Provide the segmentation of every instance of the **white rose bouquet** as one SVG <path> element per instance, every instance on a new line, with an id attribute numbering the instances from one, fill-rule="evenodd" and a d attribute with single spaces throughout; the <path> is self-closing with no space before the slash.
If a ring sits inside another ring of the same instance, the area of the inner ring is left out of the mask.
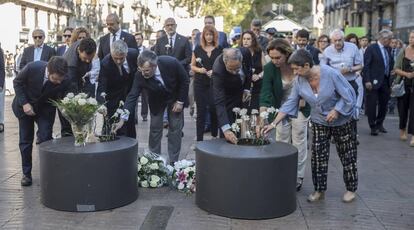
<path id="1" fill-rule="evenodd" d="M 138 178 L 139 186 L 146 188 L 156 188 L 164 186 L 168 183 L 168 177 L 170 172 L 166 165 L 165 159 L 161 157 L 156 154 L 147 151 L 138 158 Z"/>
<path id="2" fill-rule="evenodd" d="M 90 128 L 91 130 L 91 123 L 95 117 L 96 112 L 97 112 L 101 105 L 98 104 L 95 98 L 90 97 L 84 93 L 80 93 L 76 95 L 69 93 L 61 100 L 56 101 L 52 100 L 52 104 L 56 106 L 60 111 L 65 118 L 71 123 L 72 129 L 75 139 L 75 145 L 80 146 L 85 145 L 86 141 L 86 137 Z"/>

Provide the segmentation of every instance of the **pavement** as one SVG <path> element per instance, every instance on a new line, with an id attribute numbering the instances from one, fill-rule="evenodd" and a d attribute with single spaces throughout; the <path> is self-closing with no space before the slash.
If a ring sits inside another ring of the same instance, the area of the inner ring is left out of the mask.
<path id="1" fill-rule="evenodd" d="M 312 229 L 414 229 L 414 148 L 399 140 L 398 127 L 398 119 L 395 115 L 387 117 L 384 126 L 390 132 L 374 137 L 369 135 L 369 129 L 364 115 L 359 122 L 359 134 L 358 161 L 359 183 L 356 200 L 348 205 L 340 201 L 345 190 L 342 178 L 342 168 L 334 146 L 331 146 L 328 179 L 328 189 L 324 200 L 317 203 L 307 203 L 306 198 L 313 190 L 311 175 L 309 154 L 303 188 L 297 195 L 297 210 L 286 217 L 264 220 L 249 220 L 231 219 L 210 214 L 198 208 L 195 204 L 195 195 L 187 195 L 167 187 L 156 189 L 139 189 L 139 199 L 124 207 L 106 211 L 79 213 L 57 211 L 43 206 L 40 200 L 39 167 L 37 146 L 33 149 L 33 187 L 20 187 L 21 171 L 21 160 L 18 145 L 18 123 L 11 111 L 12 96 L 7 96 L 6 100 L 5 115 L 5 132 L 0 135 L 0 229 L 144 229 L 167 229 L 171 230 L 200 229 L 210 230 L 215 229 L 291 229 L 295 230 Z M 195 134 L 195 122 L 186 109 L 181 158 L 194 159 L 195 155 L 191 149 Z M 140 121 L 137 127 L 140 152 L 147 147 L 149 123 Z M 166 138 L 163 138 L 162 152 L 166 151 Z M 60 129 L 56 122 L 55 133 Z"/>

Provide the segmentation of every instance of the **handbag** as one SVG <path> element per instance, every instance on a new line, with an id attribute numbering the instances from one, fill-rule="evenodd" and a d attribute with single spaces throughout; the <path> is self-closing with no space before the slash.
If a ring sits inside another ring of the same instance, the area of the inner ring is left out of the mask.
<path id="1" fill-rule="evenodd" d="M 405 89 L 404 80 L 401 80 L 400 83 L 396 83 L 394 82 L 391 87 L 391 97 L 400 97 L 404 95 L 405 93 Z"/>

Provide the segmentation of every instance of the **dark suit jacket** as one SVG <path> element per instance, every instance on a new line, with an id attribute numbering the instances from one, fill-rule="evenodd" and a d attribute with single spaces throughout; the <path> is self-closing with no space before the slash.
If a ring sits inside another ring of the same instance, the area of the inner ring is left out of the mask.
<path id="1" fill-rule="evenodd" d="M 5 84 L 5 67 L 4 54 L 2 49 L 0 47 L 0 88 L 4 88 Z M 2 107 L 1 109 L 3 109 Z"/>
<path id="2" fill-rule="evenodd" d="M 133 85 L 131 90 L 127 97 L 124 107 L 130 111 L 134 111 L 137 103 L 137 99 L 140 95 L 142 89 L 146 89 L 148 94 L 148 102 L 151 113 L 154 114 L 163 113 L 163 108 L 167 105 L 172 104 L 178 101 L 184 102 L 186 105 L 188 102 L 188 98 L 189 80 L 188 75 L 184 68 L 179 63 L 177 59 L 169 56 L 158 56 L 158 67 L 165 85 L 164 87 L 154 76 L 146 80 L 139 71 L 136 73 Z"/>
<path id="3" fill-rule="evenodd" d="M 63 56 L 66 50 L 66 45 L 62 45 L 58 47 L 56 52 L 56 56 Z"/>
<path id="4" fill-rule="evenodd" d="M 191 61 L 192 53 L 191 45 L 190 44 L 189 39 L 177 33 L 173 48 L 166 48 L 166 45 L 169 44 L 168 36 L 164 36 L 158 39 L 155 46 L 154 51 L 158 56 L 165 55 L 171 56 L 176 58 L 184 67 L 188 72 L 189 70 L 189 65 Z"/>
<path id="5" fill-rule="evenodd" d="M 98 80 L 97 98 L 98 102 L 102 103 L 106 100 L 107 101 L 108 115 L 112 117 L 112 113 L 118 108 L 119 101 L 124 101 L 129 93 L 133 83 L 135 74 L 137 70 L 137 64 L 138 50 L 131 48 L 129 48 L 127 57 L 126 58 L 128 65 L 129 69 L 129 73 L 125 72 L 122 76 L 117 66 L 113 60 L 111 55 L 109 53 L 101 62 L 101 67 Z M 104 98 L 100 96 L 102 92 L 106 92 L 106 97 Z"/>
<path id="6" fill-rule="evenodd" d="M 223 48 L 228 48 L 229 46 L 228 42 L 227 41 L 227 36 L 224 32 L 220 31 L 218 31 L 218 40 L 219 46 L 221 46 Z M 194 47 L 197 47 L 195 46 L 200 45 L 200 39 L 201 33 L 202 32 L 196 34 L 196 35 Z"/>
<path id="7" fill-rule="evenodd" d="M 212 78 L 214 102 L 216 109 L 219 126 L 220 128 L 224 125 L 233 123 L 235 119 L 232 110 L 235 106 L 236 107 L 242 108 L 242 98 L 244 90 L 249 90 L 251 81 L 251 66 L 247 65 L 250 61 L 244 59 L 250 56 L 250 52 L 244 52 L 245 51 L 243 48 L 243 71 L 246 76 L 243 82 L 239 74 L 234 75 L 230 73 L 226 70 L 225 65 L 223 61 L 223 55 L 220 55 L 216 60 L 213 66 L 213 74 Z"/>
<path id="8" fill-rule="evenodd" d="M 385 70 L 384 61 L 382 53 L 378 44 L 373 44 L 368 46 L 364 54 L 364 66 L 362 72 L 363 79 L 364 83 L 368 82 L 372 82 L 373 89 L 377 89 L 381 87 L 384 82 L 388 84 L 388 80 L 390 75 L 391 70 L 392 70 L 394 65 L 394 61 L 390 53 L 390 48 L 387 48 L 387 51 L 389 59 L 389 72 L 385 75 Z M 377 84 L 373 84 L 376 79 Z"/>
<path id="9" fill-rule="evenodd" d="M 79 57 L 79 55 L 77 49 L 79 47 L 80 41 L 76 41 L 78 42 L 73 43 L 64 55 L 63 57 L 65 58 L 68 64 L 68 75 L 71 82 L 71 84 L 68 90 L 68 92 L 72 92 L 76 93 L 85 92 L 85 87 L 88 87 L 88 83 L 90 86 L 90 83 L 89 79 L 85 79 L 86 81 L 85 86 L 82 80 L 82 78 L 86 73 L 90 71 L 92 67 L 91 63 L 82 62 Z"/>
<path id="10" fill-rule="evenodd" d="M 12 109 L 16 117 L 20 118 L 27 115 L 23 111 L 23 104 L 29 103 L 33 106 L 34 112 L 37 114 L 46 108 L 50 108 L 51 106 L 50 99 L 56 100 L 57 99 L 62 98 L 66 87 L 68 86 L 68 80 L 64 80 L 61 85 L 54 85 L 49 81 L 43 84 L 45 75 L 45 71 L 47 66 L 47 62 L 41 61 L 36 61 L 28 64 L 21 70 L 17 76 L 13 81 L 16 96 L 15 97 L 12 103 Z"/>
<path id="11" fill-rule="evenodd" d="M 28 63 L 33 61 L 34 59 L 34 47 L 33 45 L 24 49 L 21 60 L 20 65 L 20 70 L 22 70 Z M 40 61 L 44 61 L 46 62 L 50 60 L 50 58 L 56 55 L 55 49 L 52 48 L 45 44 L 43 46 L 41 57 Z"/>
<path id="12" fill-rule="evenodd" d="M 99 41 L 98 56 L 101 61 L 106 55 L 110 53 L 110 33 L 108 33 L 100 38 Z M 121 31 L 120 39 L 127 43 L 128 48 L 132 48 L 136 49 L 138 48 L 137 45 L 135 38 L 133 35 L 123 31 Z"/>

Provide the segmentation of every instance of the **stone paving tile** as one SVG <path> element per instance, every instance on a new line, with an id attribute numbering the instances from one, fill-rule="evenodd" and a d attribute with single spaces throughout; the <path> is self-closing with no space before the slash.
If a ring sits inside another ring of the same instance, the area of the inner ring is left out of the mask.
<path id="1" fill-rule="evenodd" d="M 359 184 L 356 201 L 350 204 L 341 203 L 341 198 L 345 190 L 342 178 L 342 167 L 335 150 L 335 146 L 331 145 L 331 153 L 329 165 L 328 187 L 325 200 L 315 204 L 306 202 L 306 198 L 313 190 L 310 166 L 310 152 L 308 157 L 303 190 L 297 193 L 298 210 L 285 217 L 266 220 L 240 220 L 217 216 L 199 209 L 195 204 L 195 195 L 188 196 L 168 187 L 153 190 L 140 188 L 138 200 L 126 206 L 112 210 L 87 213 L 76 213 L 55 211 L 42 205 L 40 199 L 39 167 L 37 146 L 34 146 L 33 159 L 33 186 L 26 188 L 20 186 L 21 171 L 18 144 L 18 124 L 10 109 L 11 97 L 6 97 L 6 116 L 5 133 L 0 134 L 0 229 L 139 229 L 152 206 L 170 206 L 175 207 L 168 222 L 167 229 L 171 230 L 180 229 L 238 229 L 295 229 L 414 229 L 414 169 L 414 149 L 398 140 L 398 120 L 396 116 L 387 117 L 385 125 L 389 132 L 376 137 L 370 137 L 366 119 L 362 117 L 359 123 L 360 145 L 358 151 Z M 190 118 L 187 111 L 185 117 L 186 121 L 180 158 L 194 159 L 196 154 L 189 148 L 194 144 L 195 128 L 194 119 Z M 137 131 L 140 152 L 147 148 L 149 123 L 139 120 Z M 166 156 L 167 145 L 166 130 L 165 128 L 162 143 L 163 155 Z M 54 136 L 60 131 L 57 124 L 54 129 Z M 206 134 L 206 140 L 211 138 Z"/>

